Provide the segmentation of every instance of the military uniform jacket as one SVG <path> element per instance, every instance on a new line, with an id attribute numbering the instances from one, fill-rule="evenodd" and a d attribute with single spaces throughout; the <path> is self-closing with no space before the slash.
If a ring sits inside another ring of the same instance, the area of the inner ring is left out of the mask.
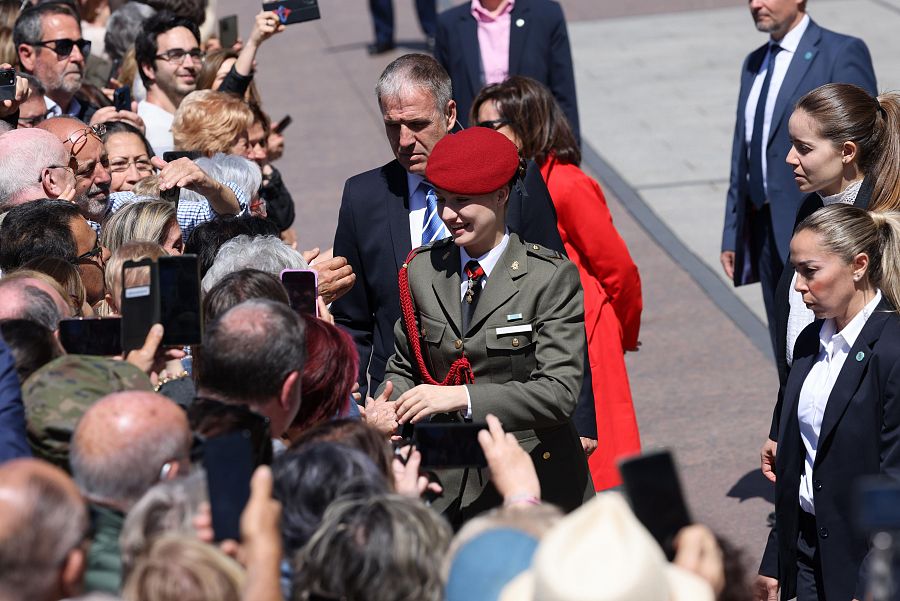
<path id="1" fill-rule="evenodd" d="M 424 360 L 432 376 L 439 381 L 445 377 L 452 363 L 465 353 L 473 368 L 475 383 L 468 386 L 473 422 L 483 422 L 488 412 L 498 417 L 507 431 L 513 431 L 536 465 L 544 499 L 571 511 L 594 493 L 585 457 L 571 418 L 582 383 L 585 339 L 583 297 L 577 267 L 559 253 L 522 240 L 511 232 L 509 244 L 485 284 L 467 332 L 462 331 L 460 251 L 449 238 L 423 248 L 409 262 L 409 283 L 415 307 Z M 493 486 L 487 482 L 487 474 L 477 470 L 443 470 L 439 472 L 445 495 L 434 506 L 441 511 L 460 509 L 464 519 L 502 502 Z M 400 319 L 395 326 L 395 352 L 387 364 L 385 380 L 394 383 L 394 398 L 424 381 L 412 356 L 405 327 Z"/>

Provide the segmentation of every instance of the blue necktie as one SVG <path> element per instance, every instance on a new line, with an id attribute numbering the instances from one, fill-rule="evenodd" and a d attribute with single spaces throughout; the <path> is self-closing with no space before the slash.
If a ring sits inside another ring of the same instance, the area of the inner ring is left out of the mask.
<path id="1" fill-rule="evenodd" d="M 449 236 L 449 233 L 440 218 L 437 208 L 437 196 L 434 190 L 424 183 L 420 185 L 425 188 L 426 207 L 423 222 L 421 245 L 426 245 Z"/>
<path id="2" fill-rule="evenodd" d="M 761 89 L 755 112 L 754 122 L 750 145 L 749 166 L 749 193 L 753 205 L 758 208 L 762 207 L 766 200 L 764 181 L 765 175 L 762 170 L 762 156 L 767 144 L 763 137 L 763 132 L 767 99 L 775 64 L 775 57 L 782 48 L 776 44 L 771 44 L 769 50 L 768 66 Z"/>

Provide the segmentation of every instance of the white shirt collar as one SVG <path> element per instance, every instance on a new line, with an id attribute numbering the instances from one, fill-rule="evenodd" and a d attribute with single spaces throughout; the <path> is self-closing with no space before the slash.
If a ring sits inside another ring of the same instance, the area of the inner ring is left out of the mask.
<path id="1" fill-rule="evenodd" d="M 803 18 L 799 24 L 792 29 L 779 41 L 772 41 L 773 43 L 777 43 L 782 49 L 792 53 L 796 52 L 798 45 L 810 22 L 810 18 L 807 13 Z"/>
<path id="2" fill-rule="evenodd" d="M 61 106 L 59 105 L 48 96 L 45 95 L 44 98 L 48 116 L 53 117 L 64 115 Z M 77 98 L 73 97 L 69 106 L 69 112 L 64 114 L 68 116 L 78 116 L 81 110 L 81 106 Z"/>
<path id="3" fill-rule="evenodd" d="M 470 257 L 463 246 L 460 249 L 460 273 L 464 275 L 466 264 L 471 260 L 477 261 L 484 271 L 487 278 L 489 278 L 493 270 L 509 243 L 509 234 L 507 229 L 499 244 L 489 251 L 479 257 Z"/>
<path id="4" fill-rule="evenodd" d="M 842 203 L 847 204 L 854 204 L 857 197 L 863 181 L 863 179 L 859 179 L 851 184 L 844 190 L 836 194 L 828 196 L 824 196 L 820 193 L 817 193 L 820 197 L 824 205 L 828 206 L 832 204 Z"/>
<path id="5" fill-rule="evenodd" d="M 853 318 L 840 332 L 836 332 L 836 321 L 832 318 L 825 320 L 820 332 L 820 348 L 831 355 L 842 344 L 848 351 L 854 344 L 867 320 L 882 299 L 882 294 L 880 290 L 876 290 L 875 296 Z"/>

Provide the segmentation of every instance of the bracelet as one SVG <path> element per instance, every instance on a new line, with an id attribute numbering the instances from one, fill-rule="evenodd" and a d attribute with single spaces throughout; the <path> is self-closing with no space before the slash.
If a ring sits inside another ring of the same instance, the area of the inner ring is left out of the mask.
<path id="1" fill-rule="evenodd" d="M 162 386 L 172 381 L 181 379 L 190 375 L 186 370 L 174 376 L 168 376 L 159 380 L 157 384 L 154 388 L 154 392 L 159 392 Z"/>
<path id="2" fill-rule="evenodd" d="M 504 506 L 508 506 L 520 504 L 537 505 L 541 505 L 542 503 L 539 497 L 525 493 L 527 494 L 520 494 L 514 495 L 504 501 Z"/>

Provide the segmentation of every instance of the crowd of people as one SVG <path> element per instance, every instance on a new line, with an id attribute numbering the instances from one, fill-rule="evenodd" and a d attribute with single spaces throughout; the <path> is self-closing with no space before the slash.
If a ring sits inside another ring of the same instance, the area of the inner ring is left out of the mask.
<path id="1" fill-rule="evenodd" d="M 865 599 L 870 547 L 851 527 L 853 478 L 897 471 L 900 267 L 900 95 L 875 93 L 874 73 L 864 43 L 817 27 L 796 0 L 753 0 L 755 24 L 773 40 L 746 60 L 721 261 L 737 284 L 763 277 L 781 384 L 761 467 L 776 489 L 775 523 L 754 588 L 747 578 L 741 552 L 702 524 L 686 526 L 671 540 L 657 541 L 629 508 L 617 462 L 642 450 L 623 354 L 638 348 L 642 307 L 640 274 L 611 218 L 600 184 L 584 172 L 571 55 L 561 8 L 550 0 L 473 0 L 437 16 L 428 0 L 417 3 L 429 53 L 403 54 L 387 65 L 373 89 L 394 160 L 346 179 L 332 250 L 306 249 L 294 231 L 295 203 L 274 163 L 286 153 L 279 127 L 270 120 L 253 72 L 259 46 L 285 30 L 280 13 L 261 11 L 246 41 L 224 49 L 208 25 L 214 16 L 204 0 L 1 1 L 0 63 L 16 72 L 0 114 L 0 601 L 113 598 L 129 601 L 220 600 L 708 600 Z M 76 352 L 67 333 L 73 321 L 132 319 L 155 290 L 181 300 L 196 293 L 202 344 L 165 345 L 166 325 L 147 323 L 140 345 L 118 353 Z M 195 290 L 167 290 L 146 273 L 176 256 L 196 258 Z M 316 305 L 300 311 L 282 276 L 298 271 L 315 273 Z M 375 55 L 394 49 L 390 1 L 370 2 L 376 21 Z M 431 449 L 461 453 L 472 424 L 482 459 L 435 459 Z M 808 63 L 803 75 L 792 75 L 794 54 Z M 522 11 L 530 11 L 528 44 L 524 44 Z M 458 437 L 427 443 L 426 432 Z"/>

